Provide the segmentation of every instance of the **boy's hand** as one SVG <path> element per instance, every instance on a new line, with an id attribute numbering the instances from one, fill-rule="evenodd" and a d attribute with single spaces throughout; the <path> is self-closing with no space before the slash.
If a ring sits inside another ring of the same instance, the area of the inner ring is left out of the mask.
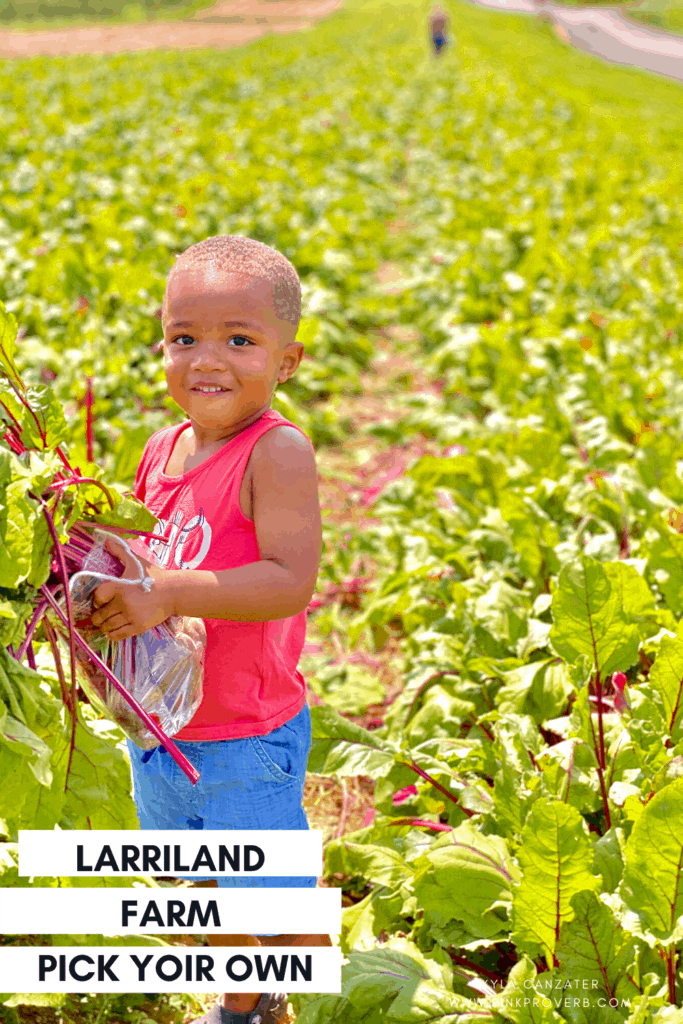
<path id="1" fill-rule="evenodd" d="M 150 591 L 145 591 L 142 586 L 129 583 L 105 582 L 96 589 L 93 596 L 94 611 L 91 617 L 92 624 L 111 640 L 121 640 L 138 635 L 163 622 L 173 614 L 170 591 L 164 584 L 171 573 L 156 566 L 140 557 L 146 575 L 154 581 Z M 135 561 L 114 543 L 107 542 L 107 547 L 124 565 L 123 578 L 128 579 L 139 579 L 139 569 Z"/>

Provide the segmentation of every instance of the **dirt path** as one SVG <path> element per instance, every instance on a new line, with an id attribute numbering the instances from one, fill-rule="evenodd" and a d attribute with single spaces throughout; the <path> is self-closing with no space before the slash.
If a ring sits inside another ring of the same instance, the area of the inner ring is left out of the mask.
<path id="1" fill-rule="evenodd" d="M 645 70 L 683 82 L 683 37 L 641 24 L 630 19 L 616 6 L 568 7 L 562 4 L 532 0 L 471 0 L 482 6 L 520 13 L 534 14 L 551 22 L 558 36 L 578 49 L 615 64 Z"/>
<path id="2" fill-rule="evenodd" d="M 107 24 L 38 31 L 0 30 L 0 58 L 15 58 L 42 55 L 105 54 L 156 49 L 228 48 L 243 45 L 271 32 L 281 33 L 304 30 L 311 27 L 320 18 L 329 16 L 343 5 L 344 0 L 229 0 L 195 14 L 187 21 Z"/>

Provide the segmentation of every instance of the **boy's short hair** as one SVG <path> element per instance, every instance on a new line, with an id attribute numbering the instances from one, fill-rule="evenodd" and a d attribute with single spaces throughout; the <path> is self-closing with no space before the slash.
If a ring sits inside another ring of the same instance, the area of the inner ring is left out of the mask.
<path id="1" fill-rule="evenodd" d="M 273 248 L 255 240 L 240 236 L 221 235 L 214 236 L 192 245 L 179 256 L 176 265 L 213 264 L 223 270 L 246 274 L 267 281 L 271 288 L 273 297 L 273 307 L 277 316 L 297 327 L 301 317 L 301 285 L 296 269 L 283 254 Z"/>

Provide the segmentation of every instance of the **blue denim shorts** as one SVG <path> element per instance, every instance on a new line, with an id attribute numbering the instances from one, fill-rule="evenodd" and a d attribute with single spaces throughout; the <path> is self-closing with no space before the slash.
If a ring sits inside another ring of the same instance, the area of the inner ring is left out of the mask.
<path id="1" fill-rule="evenodd" d="M 128 740 L 132 770 L 133 793 L 141 829 L 294 830 L 309 828 L 303 805 L 303 790 L 311 737 L 311 722 L 309 708 L 305 706 L 296 716 L 282 726 L 263 736 L 243 739 L 176 743 L 202 776 L 194 787 L 162 746 L 146 752 Z M 227 876 L 216 879 L 219 887 L 316 887 L 316 877 Z M 207 876 L 195 876 L 188 880 L 205 881 Z"/>

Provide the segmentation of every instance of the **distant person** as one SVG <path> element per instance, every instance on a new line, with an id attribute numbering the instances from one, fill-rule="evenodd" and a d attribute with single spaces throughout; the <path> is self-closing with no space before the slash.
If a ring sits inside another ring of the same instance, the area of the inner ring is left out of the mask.
<path id="1" fill-rule="evenodd" d="M 437 6 L 432 11 L 430 17 L 430 26 L 431 38 L 435 56 L 439 56 L 447 44 L 447 39 L 448 17 L 446 13 L 442 8 Z"/>

